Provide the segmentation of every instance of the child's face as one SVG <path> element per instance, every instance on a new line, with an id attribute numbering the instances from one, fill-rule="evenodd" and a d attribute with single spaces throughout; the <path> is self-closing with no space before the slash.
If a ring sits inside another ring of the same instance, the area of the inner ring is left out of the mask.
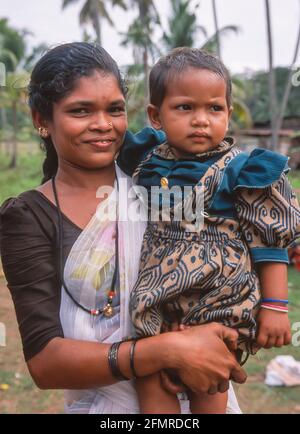
<path id="1" fill-rule="evenodd" d="M 188 68 L 182 72 L 179 76 L 172 80 L 168 86 L 166 94 L 160 109 L 150 104 L 148 108 L 148 113 L 153 127 L 157 129 L 163 129 L 166 134 L 168 142 L 177 157 L 183 157 L 189 154 L 199 154 L 215 149 L 225 137 L 232 111 L 232 108 L 227 106 L 226 97 L 226 82 L 220 77 L 213 72 L 204 69 Z"/>

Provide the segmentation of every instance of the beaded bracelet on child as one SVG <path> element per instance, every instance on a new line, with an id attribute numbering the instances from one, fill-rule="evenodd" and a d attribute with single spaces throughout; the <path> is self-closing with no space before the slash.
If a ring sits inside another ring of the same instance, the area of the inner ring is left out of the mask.
<path id="1" fill-rule="evenodd" d="M 271 298 L 265 298 L 261 300 L 261 305 L 260 307 L 265 309 L 275 311 L 284 313 L 288 313 L 288 308 L 285 306 L 280 306 L 272 304 L 273 303 L 279 303 L 286 304 L 286 306 L 289 302 L 290 301 L 286 300 Z"/>

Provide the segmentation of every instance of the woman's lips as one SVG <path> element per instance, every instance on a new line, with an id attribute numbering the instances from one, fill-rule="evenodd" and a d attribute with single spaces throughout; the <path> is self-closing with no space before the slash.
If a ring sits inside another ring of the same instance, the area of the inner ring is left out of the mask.
<path id="1" fill-rule="evenodd" d="M 96 140 L 92 140 L 86 141 L 84 142 L 100 150 L 105 150 L 111 147 L 111 145 L 116 141 L 113 139 L 100 139 Z"/>

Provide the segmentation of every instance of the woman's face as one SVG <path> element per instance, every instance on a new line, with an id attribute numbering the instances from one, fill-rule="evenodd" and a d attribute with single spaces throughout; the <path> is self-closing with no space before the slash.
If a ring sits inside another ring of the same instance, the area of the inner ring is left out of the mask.
<path id="1" fill-rule="evenodd" d="M 113 164 L 114 159 L 122 144 L 127 127 L 127 118 L 124 97 L 115 77 L 96 70 L 91 76 L 79 78 L 71 93 L 53 105 L 53 113 L 52 120 L 47 122 L 47 127 L 58 154 L 60 164 L 66 164 L 87 169 L 94 169 L 103 168 Z"/>

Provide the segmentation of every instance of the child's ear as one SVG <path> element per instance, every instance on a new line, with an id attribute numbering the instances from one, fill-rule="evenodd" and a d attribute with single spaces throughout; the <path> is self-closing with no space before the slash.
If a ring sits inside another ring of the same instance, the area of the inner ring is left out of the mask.
<path id="1" fill-rule="evenodd" d="M 157 130 L 163 129 L 160 121 L 159 113 L 159 110 L 157 106 L 150 104 L 149 104 L 147 108 L 147 111 L 150 122 L 153 128 L 154 128 Z"/>
<path id="2" fill-rule="evenodd" d="M 227 130 L 228 130 L 231 118 L 233 111 L 233 106 L 230 106 L 230 107 L 228 111 L 228 123 Z"/>

